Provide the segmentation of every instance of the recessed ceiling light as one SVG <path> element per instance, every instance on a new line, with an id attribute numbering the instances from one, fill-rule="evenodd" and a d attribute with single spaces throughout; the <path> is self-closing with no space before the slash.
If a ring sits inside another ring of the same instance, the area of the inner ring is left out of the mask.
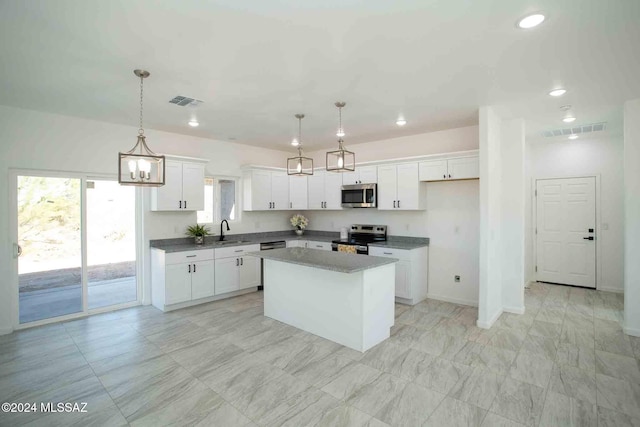
<path id="1" fill-rule="evenodd" d="M 540 13 L 536 13 L 524 17 L 520 19 L 517 23 L 517 27 L 521 29 L 528 29 L 533 28 L 541 24 L 545 20 L 545 16 Z"/>
<path id="2" fill-rule="evenodd" d="M 580 137 L 576 134 L 571 134 L 568 138 L 571 140 L 579 139 L 577 138 Z"/>
<path id="3" fill-rule="evenodd" d="M 561 120 L 566 123 L 570 123 L 576 120 L 576 118 L 574 117 L 566 117 Z"/>
<path id="4" fill-rule="evenodd" d="M 189 126 L 193 127 L 197 127 L 199 126 L 199 122 L 197 120 L 193 119 L 188 122 Z"/>
<path id="5" fill-rule="evenodd" d="M 399 118 L 396 122 L 396 123 L 398 126 L 402 126 L 406 125 L 407 121 L 403 118 Z"/>
<path id="6" fill-rule="evenodd" d="M 549 95 L 553 97 L 559 97 L 565 94 L 567 91 L 566 89 L 558 88 L 559 89 L 555 89 L 549 92 Z"/>
<path id="7" fill-rule="evenodd" d="M 299 142 L 297 138 L 294 138 L 291 143 L 292 146 L 298 146 L 299 144 Z"/>

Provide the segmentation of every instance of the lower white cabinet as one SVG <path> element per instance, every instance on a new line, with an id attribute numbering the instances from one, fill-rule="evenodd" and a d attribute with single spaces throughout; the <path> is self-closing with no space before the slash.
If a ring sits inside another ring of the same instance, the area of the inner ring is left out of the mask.
<path id="1" fill-rule="evenodd" d="M 215 249 L 215 295 L 219 295 L 240 290 L 259 286 L 261 283 L 261 269 L 260 258 L 246 255 L 249 252 L 259 251 L 259 245 L 251 245 L 247 246 L 235 247 Z"/>
<path id="2" fill-rule="evenodd" d="M 170 253 L 157 249 L 152 249 L 151 253 L 152 263 L 152 304 L 162 310 L 166 310 L 168 306 L 214 296 L 214 249 Z"/>
<path id="3" fill-rule="evenodd" d="M 286 247 L 289 248 L 300 247 L 305 248 L 307 243 L 307 241 L 303 240 L 287 240 L 286 243 Z"/>
<path id="4" fill-rule="evenodd" d="M 423 247 L 410 250 L 406 250 L 381 247 L 369 246 L 369 255 L 382 257 L 395 258 L 399 260 L 396 264 L 396 275 L 395 279 L 396 299 L 400 302 L 414 305 L 427 298 L 428 288 L 428 247 Z"/>

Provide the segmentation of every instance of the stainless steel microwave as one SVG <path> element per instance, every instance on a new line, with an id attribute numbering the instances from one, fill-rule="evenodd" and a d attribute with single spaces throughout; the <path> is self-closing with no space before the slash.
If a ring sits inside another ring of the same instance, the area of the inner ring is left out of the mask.
<path id="1" fill-rule="evenodd" d="M 355 185 L 346 185 L 342 186 L 341 195 L 341 207 L 360 208 L 377 208 L 377 184 L 357 184 Z"/>

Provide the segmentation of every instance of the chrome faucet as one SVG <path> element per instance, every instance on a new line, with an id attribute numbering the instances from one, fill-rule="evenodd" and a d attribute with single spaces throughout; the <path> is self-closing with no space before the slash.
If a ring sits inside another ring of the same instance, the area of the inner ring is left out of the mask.
<path id="1" fill-rule="evenodd" d="M 223 223 L 226 223 L 227 228 L 227 231 L 230 231 L 230 228 L 227 220 L 225 219 L 226 220 L 222 220 L 220 226 L 220 236 L 219 241 L 223 241 L 224 240 L 223 227 Z"/>

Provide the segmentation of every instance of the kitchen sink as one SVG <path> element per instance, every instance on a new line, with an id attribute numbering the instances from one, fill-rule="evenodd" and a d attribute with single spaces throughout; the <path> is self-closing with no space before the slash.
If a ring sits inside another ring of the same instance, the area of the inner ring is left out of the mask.
<path id="1" fill-rule="evenodd" d="M 216 245 L 230 245 L 237 244 L 250 243 L 249 241 L 239 240 L 232 241 L 228 241 L 224 240 L 226 241 L 218 241 L 217 240 Z"/>

